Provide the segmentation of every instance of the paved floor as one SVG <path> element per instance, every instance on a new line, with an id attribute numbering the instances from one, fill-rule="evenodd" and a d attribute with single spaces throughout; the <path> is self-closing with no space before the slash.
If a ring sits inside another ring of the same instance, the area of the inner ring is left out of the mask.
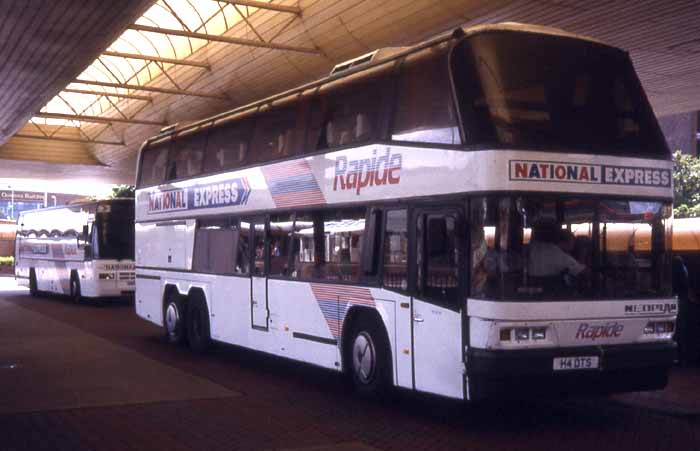
<path id="1" fill-rule="evenodd" d="M 33 297 L 15 288 L 9 279 L 0 279 L 0 450 L 213 450 L 254 449 L 316 450 L 439 449 L 502 450 L 520 449 L 545 450 L 700 450 L 700 368 L 673 371 L 671 386 L 663 392 L 600 398 L 465 405 L 403 392 L 382 403 L 356 399 L 336 374 L 223 345 L 200 357 L 181 347 L 166 345 L 160 338 L 160 330 L 137 318 L 131 305 L 119 303 L 77 306 L 61 298 Z"/>

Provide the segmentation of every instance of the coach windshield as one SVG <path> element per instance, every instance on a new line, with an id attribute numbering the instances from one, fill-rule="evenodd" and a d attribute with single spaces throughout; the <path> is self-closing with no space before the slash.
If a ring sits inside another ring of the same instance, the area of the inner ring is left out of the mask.
<path id="1" fill-rule="evenodd" d="M 451 58 L 453 75 L 468 144 L 514 149 L 520 148 L 669 159 L 668 149 L 627 54 L 617 49 L 588 41 L 542 34 L 507 31 L 489 31 L 469 37 L 457 45 Z"/>
<path id="2" fill-rule="evenodd" d="M 540 196 L 487 196 L 471 200 L 471 296 L 480 299 L 524 300 L 625 299 L 670 296 L 670 203 L 654 201 L 636 201 L 582 198 L 560 198 Z"/>
<path id="3" fill-rule="evenodd" d="M 98 212 L 96 216 L 96 222 L 92 231 L 97 237 L 96 241 L 97 249 L 93 250 L 94 256 L 101 259 L 134 259 L 135 236 L 134 225 L 134 204 L 132 200 L 127 202 L 115 202 L 98 206 Z"/>

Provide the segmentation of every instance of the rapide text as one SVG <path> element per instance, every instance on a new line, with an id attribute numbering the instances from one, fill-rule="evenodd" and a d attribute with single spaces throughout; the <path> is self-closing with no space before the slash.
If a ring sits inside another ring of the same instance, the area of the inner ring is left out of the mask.
<path id="1" fill-rule="evenodd" d="M 613 338 L 620 337 L 624 329 L 624 325 L 617 322 L 609 322 L 604 324 L 598 324 L 580 323 L 575 336 L 577 340 L 587 340 L 594 341 L 601 338 Z"/>
<path id="2" fill-rule="evenodd" d="M 354 190 L 357 196 L 365 188 L 390 184 L 398 184 L 400 181 L 400 174 L 402 166 L 402 155 L 399 153 L 393 153 L 388 149 L 379 156 L 375 148 L 371 158 L 352 160 L 345 156 L 337 156 L 335 162 L 335 173 L 333 185 L 333 191 L 339 191 Z"/>

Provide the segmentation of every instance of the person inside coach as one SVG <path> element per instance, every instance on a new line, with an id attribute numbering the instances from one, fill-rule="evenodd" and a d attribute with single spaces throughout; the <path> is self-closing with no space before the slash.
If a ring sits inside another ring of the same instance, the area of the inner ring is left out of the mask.
<path id="1" fill-rule="evenodd" d="M 531 277 L 559 277 L 563 275 L 577 276 L 586 270 L 586 266 L 579 262 L 569 252 L 573 247 L 574 237 L 568 230 L 562 229 L 555 223 L 538 223 L 533 226 L 532 233 L 532 239 L 529 246 L 528 257 L 528 272 Z"/>

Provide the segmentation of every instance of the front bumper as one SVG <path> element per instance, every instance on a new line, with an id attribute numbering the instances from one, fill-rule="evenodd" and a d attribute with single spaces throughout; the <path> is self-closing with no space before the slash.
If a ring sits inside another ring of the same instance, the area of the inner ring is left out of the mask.
<path id="1" fill-rule="evenodd" d="M 668 371 L 676 359 L 677 347 L 673 342 L 660 343 L 526 350 L 493 350 L 471 349 L 468 358 L 470 394 L 472 398 L 511 397 L 526 397 L 534 395 L 558 395 L 590 393 L 598 394 L 661 389 L 666 386 L 668 379 Z M 578 356 L 599 356 L 600 369 L 590 370 L 553 371 L 553 361 L 554 357 L 575 357 Z"/>

